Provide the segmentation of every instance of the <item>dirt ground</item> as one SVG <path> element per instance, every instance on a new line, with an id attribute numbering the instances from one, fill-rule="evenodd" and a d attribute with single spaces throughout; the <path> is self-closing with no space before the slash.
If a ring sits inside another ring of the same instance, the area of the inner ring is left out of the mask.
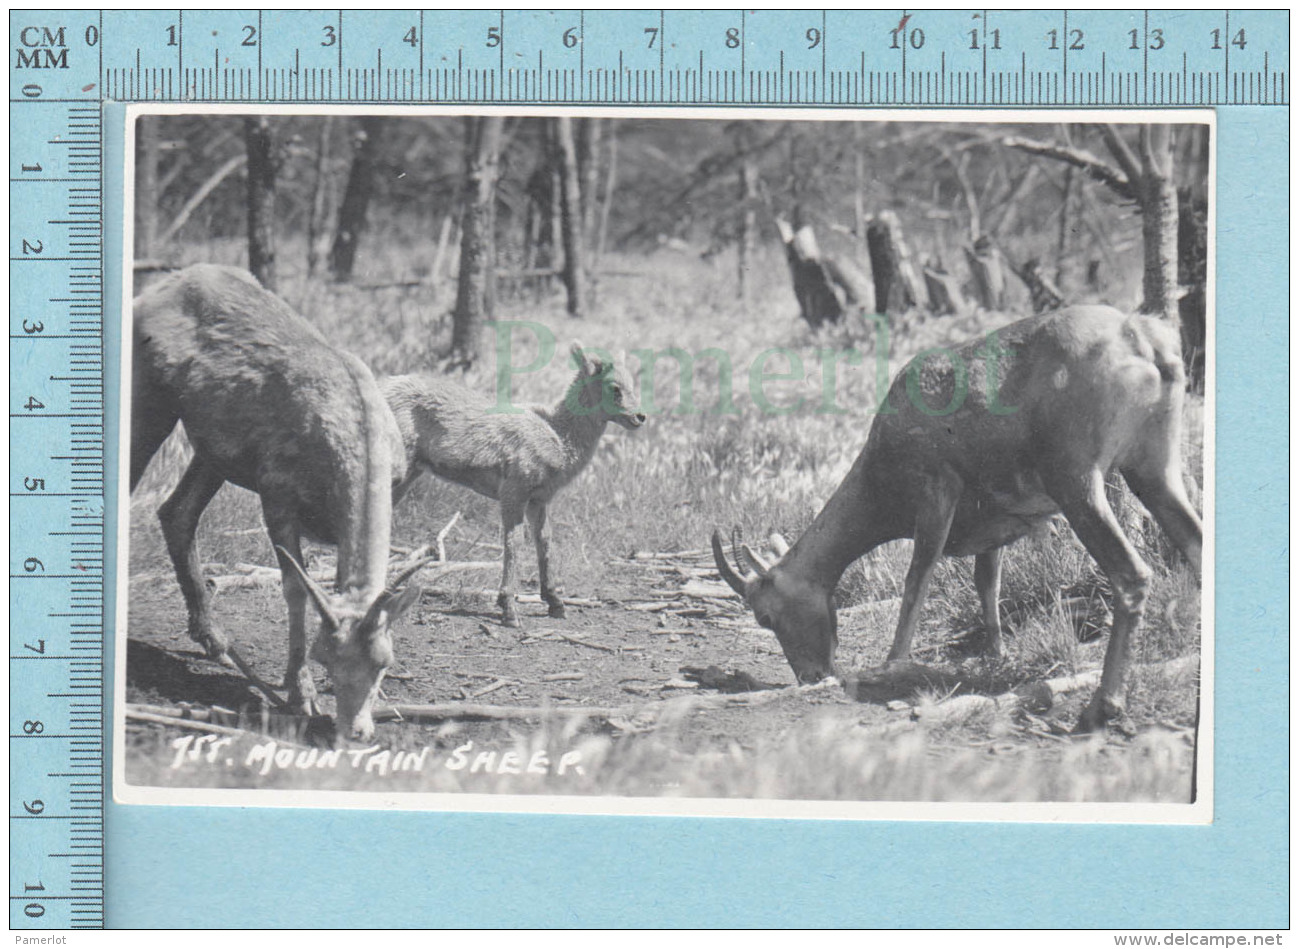
<path id="1" fill-rule="evenodd" d="M 636 740 L 635 710 L 670 707 L 673 699 L 745 693 L 762 697 L 758 706 L 689 707 L 673 721 L 664 755 L 677 764 L 757 755 L 756 769 L 797 770 L 807 765 L 786 747 L 809 736 L 880 736 L 907 729 L 915 701 L 943 699 L 949 683 L 963 678 L 990 696 L 1020 684 L 1005 670 L 989 670 L 967 645 L 917 650 L 927 667 L 956 671 L 944 682 L 922 683 L 914 695 L 849 697 L 853 674 L 844 675 L 849 687 L 799 689 L 773 635 L 756 626 L 707 566 L 706 550 L 668 557 L 642 554 L 611 563 L 597 588 L 567 591 L 583 605 L 569 605 L 566 620 L 549 619 L 539 599 L 520 602 L 521 629 L 503 627 L 494 604 L 494 572 L 446 576 L 428 585 L 420 605 L 395 630 L 396 662 L 384 680 L 379 706 L 459 702 L 506 707 L 614 707 L 627 715 L 568 719 L 563 729 L 566 748 L 588 735 L 613 748 Z M 186 635 L 184 604 L 171 574 L 148 574 L 132 581 L 127 658 L 127 702 L 137 706 L 215 706 L 238 712 L 238 724 L 252 732 L 267 730 L 263 700 L 240 673 L 205 659 Z M 1088 764 L 1070 763 L 1077 740 L 1066 737 L 1091 689 L 1062 695 L 1053 708 L 1000 716 L 976 715 L 927 734 L 920 763 L 948 754 L 975 766 L 992 756 L 1019 769 L 1119 766 L 1151 755 L 1140 739 L 1115 734 L 1090 742 Z M 286 615 L 277 583 L 225 590 L 215 598 L 216 615 L 243 657 L 263 679 L 278 684 L 287 658 Z M 394 752 L 431 748 L 439 761 L 451 762 L 456 749 L 534 748 L 554 723 L 517 720 L 452 720 L 436 724 L 380 722 L 373 744 Z M 175 768 L 175 747 L 189 733 L 170 726 L 135 722 L 128 731 L 128 780 L 135 783 L 265 786 L 250 769 L 217 777 L 200 767 Z M 894 599 L 842 614 L 840 669 L 864 669 L 882 662 L 898 606 Z M 1188 800 L 1193 740 L 1186 728 L 1146 718 L 1138 731 L 1174 732 L 1180 741 L 1152 799 Z M 309 746 L 329 747 L 330 723 L 320 719 L 270 730 Z M 908 790 L 891 779 L 861 795 L 960 797 L 960 789 L 931 787 L 928 778 Z M 621 780 L 614 793 L 654 794 L 659 781 L 653 761 L 637 759 L 635 780 Z M 838 780 L 810 788 L 807 796 L 856 796 Z M 1084 647 L 1087 665 L 1100 666 L 1104 637 Z M 312 665 L 325 705 L 333 705 L 327 675 Z M 517 783 L 487 784 L 472 789 L 518 791 Z M 1024 792 L 1037 799 L 1053 793 L 1036 787 Z M 927 641 L 943 641 L 943 633 L 929 630 Z M 221 574 L 220 564 L 208 566 L 208 575 Z M 333 569 L 322 557 L 317 573 Z M 598 780 L 584 789 L 605 790 Z"/>
<path id="2" fill-rule="evenodd" d="M 793 685 L 793 676 L 773 635 L 743 620 L 738 598 L 723 598 L 721 583 L 714 583 L 717 598 L 664 599 L 669 609 L 650 611 L 627 606 L 653 602 L 653 589 L 666 590 L 689 581 L 679 576 L 665 578 L 663 568 L 628 563 L 611 566 L 607 582 L 594 590 L 568 591 L 571 600 L 600 601 L 601 606 L 568 605 L 566 619 L 549 619 L 544 605 L 526 594 L 519 606 L 521 628 L 503 627 L 491 588 L 498 576 L 482 570 L 479 583 L 432 583 L 419 606 L 394 631 L 396 662 L 385 677 L 380 704 L 415 704 L 464 700 L 504 706 L 636 706 L 688 692 L 717 692 L 687 678 L 682 669 L 744 670 L 755 681 L 729 684 L 731 688 Z M 205 659 L 185 631 L 185 606 L 172 577 L 150 577 L 132 587 L 128 668 L 128 702 L 166 704 L 186 701 L 238 709 L 258 700 L 242 674 Z M 233 590 L 216 597 L 215 613 L 246 661 L 265 679 L 278 683 L 287 657 L 286 621 L 278 587 L 261 590 Z M 722 709 L 716 737 L 705 722 L 687 732 L 703 745 L 715 737 L 737 741 L 770 736 L 799 714 L 798 703 L 775 702 L 766 707 L 761 720 L 735 720 Z M 379 724 L 376 742 L 398 746 L 412 741 L 410 724 Z M 327 704 L 332 702 L 327 675 L 314 665 L 317 681 Z M 844 699 L 835 701 L 855 716 L 869 711 Z M 470 723 L 486 737 L 501 724 Z M 828 697 L 819 695 L 803 701 L 825 704 Z"/>

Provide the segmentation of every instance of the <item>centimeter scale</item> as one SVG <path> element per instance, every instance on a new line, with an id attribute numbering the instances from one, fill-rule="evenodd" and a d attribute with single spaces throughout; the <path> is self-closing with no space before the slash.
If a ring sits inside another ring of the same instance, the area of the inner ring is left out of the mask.
<path id="1" fill-rule="evenodd" d="M 120 242 L 105 243 L 104 141 L 103 106 L 109 102 L 361 104 L 443 103 L 769 106 L 1058 107 L 1289 105 L 1287 11 L 258 11 L 53 11 L 10 12 L 10 638 L 10 927 L 19 928 L 95 927 L 104 925 L 108 622 L 106 551 L 110 551 L 115 454 L 106 452 L 105 344 L 115 345 L 117 308 L 106 305 L 106 286 L 119 287 Z"/>

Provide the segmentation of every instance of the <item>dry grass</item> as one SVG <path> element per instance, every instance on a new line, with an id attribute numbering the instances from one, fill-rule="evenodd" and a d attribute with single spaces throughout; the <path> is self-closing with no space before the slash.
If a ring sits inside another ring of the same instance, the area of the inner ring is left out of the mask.
<path id="1" fill-rule="evenodd" d="M 1185 802 L 1192 749 L 1188 733 L 1152 729 L 1119 753 L 1100 739 L 1067 743 L 1026 744 L 999 737 L 995 722 L 966 722 L 928 733 L 918 730 L 882 737 L 844 717 L 812 714 L 786 733 L 748 748 L 736 742 L 709 751 L 686 753 L 672 721 L 651 735 L 615 737 L 585 730 L 557 717 L 515 734 L 512 741 L 472 742 L 454 724 L 444 727 L 421 757 L 421 749 L 389 750 L 382 762 L 371 752 L 351 761 L 346 754 L 322 769 L 322 752 L 281 750 L 285 767 L 262 768 L 270 740 L 239 740 L 220 749 L 234 764 L 223 768 L 188 761 L 173 768 L 175 734 L 152 729 L 137 735 L 130 780 L 143 785 L 408 792 L 796 800 L 1020 802 Z M 969 740 L 976 726 L 991 738 Z M 546 773 L 528 773 L 529 763 L 538 763 Z"/>

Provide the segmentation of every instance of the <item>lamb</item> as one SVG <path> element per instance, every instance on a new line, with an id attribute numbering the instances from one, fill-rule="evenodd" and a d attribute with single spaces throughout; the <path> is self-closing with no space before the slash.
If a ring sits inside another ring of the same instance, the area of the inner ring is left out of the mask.
<path id="1" fill-rule="evenodd" d="M 406 449 L 406 477 L 394 488 L 394 506 L 424 470 L 469 488 L 500 502 L 503 537 L 503 572 L 498 601 L 505 626 L 518 627 L 519 620 L 515 606 L 516 570 L 515 532 L 527 516 L 536 547 L 541 593 L 551 618 L 564 618 L 565 610 L 551 560 L 547 510 L 552 498 L 587 466 L 609 421 L 633 431 L 645 423 L 646 416 L 632 408 L 638 401 L 634 380 L 619 361 L 606 359 L 574 343 L 570 351 L 578 369 L 563 398 L 552 408 L 533 406 L 505 413 L 483 397 L 452 381 L 426 374 L 381 378 L 379 386 L 397 421 Z"/>

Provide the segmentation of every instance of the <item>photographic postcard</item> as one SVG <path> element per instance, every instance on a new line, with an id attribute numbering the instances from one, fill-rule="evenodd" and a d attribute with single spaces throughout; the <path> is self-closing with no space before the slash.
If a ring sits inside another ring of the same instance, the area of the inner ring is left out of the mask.
<path id="1" fill-rule="evenodd" d="M 1031 112 L 256 108 L 128 108 L 114 794 L 118 802 L 770 817 L 1204 823 L 1212 818 L 1215 124 L 1212 112 Z"/>

